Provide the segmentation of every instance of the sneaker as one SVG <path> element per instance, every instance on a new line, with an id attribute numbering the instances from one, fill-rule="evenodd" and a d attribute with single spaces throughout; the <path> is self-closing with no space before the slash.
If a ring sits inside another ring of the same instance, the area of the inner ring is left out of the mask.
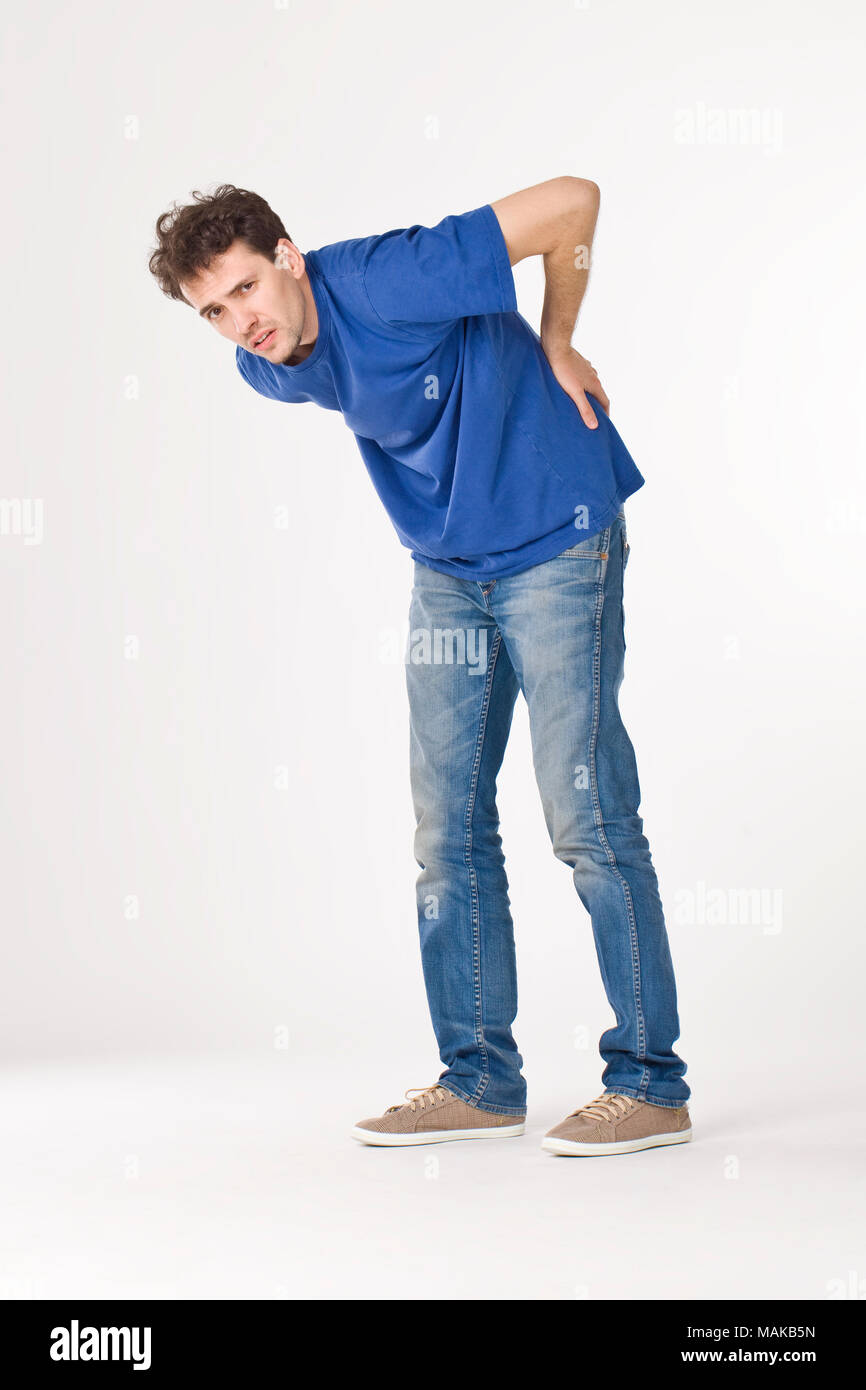
<path id="1" fill-rule="evenodd" d="M 453 1140 L 517 1136 L 525 1131 L 525 1116 L 513 1116 L 484 1111 L 470 1105 L 439 1084 L 423 1088 L 411 1088 L 405 1092 L 406 1103 L 390 1106 L 382 1116 L 360 1121 L 350 1132 L 353 1137 L 367 1144 L 386 1146 L 415 1145 Z M 410 1091 L 420 1091 L 420 1095 L 410 1099 Z"/>
<path id="2" fill-rule="evenodd" d="M 541 1147 L 558 1155 L 585 1156 L 628 1153 L 652 1147 L 689 1141 L 693 1137 L 687 1104 L 675 1108 L 663 1107 L 610 1091 L 601 1095 L 587 1105 L 575 1111 L 546 1134 Z"/>

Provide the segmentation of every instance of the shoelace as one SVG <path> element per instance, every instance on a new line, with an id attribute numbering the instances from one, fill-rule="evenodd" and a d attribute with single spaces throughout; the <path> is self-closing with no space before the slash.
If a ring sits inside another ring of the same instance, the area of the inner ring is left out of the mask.
<path id="1" fill-rule="evenodd" d="M 605 1121 L 619 1119 L 635 1106 L 636 1102 L 631 1098 L 616 1093 L 608 1094 L 603 1093 L 593 1101 L 573 1113 L 579 1116 L 584 1116 Z"/>
<path id="2" fill-rule="evenodd" d="M 427 1101 L 432 1107 L 438 1099 L 446 1099 L 449 1093 L 437 1084 L 432 1086 L 413 1088 L 408 1088 L 404 1094 L 411 1110 L 415 1111 L 417 1102 L 423 1110 Z M 386 1113 L 390 1113 L 401 1108 L 405 1102 L 389 1107 Z M 409 1096 L 412 1091 L 417 1091 L 421 1093 L 413 1099 Z"/>

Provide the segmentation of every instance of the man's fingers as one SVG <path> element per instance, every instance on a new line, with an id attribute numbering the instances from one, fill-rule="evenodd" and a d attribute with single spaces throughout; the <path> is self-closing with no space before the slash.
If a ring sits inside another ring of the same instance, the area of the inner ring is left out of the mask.
<path id="1" fill-rule="evenodd" d="M 597 428 L 597 419 L 589 403 L 585 394 L 581 391 L 576 401 L 582 418 L 585 424 L 590 428 Z"/>
<path id="2" fill-rule="evenodd" d="M 610 408 L 610 402 L 596 375 L 595 384 L 588 388 L 593 396 L 597 399 L 604 408 L 605 412 L 609 414 Z"/>

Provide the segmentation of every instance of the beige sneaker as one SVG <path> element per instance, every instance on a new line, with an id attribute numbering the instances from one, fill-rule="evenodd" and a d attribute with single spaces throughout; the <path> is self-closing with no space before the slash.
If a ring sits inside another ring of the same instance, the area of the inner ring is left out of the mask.
<path id="1" fill-rule="evenodd" d="M 440 1142 L 452 1140 L 518 1136 L 525 1131 L 525 1117 L 498 1114 L 471 1106 L 439 1084 L 423 1088 L 410 1088 L 405 1093 L 408 1102 L 389 1107 L 382 1116 L 360 1121 L 350 1132 L 353 1137 L 367 1144 L 386 1146 L 398 1146 Z M 420 1095 L 410 1100 L 410 1091 L 420 1091 Z"/>
<path id="2" fill-rule="evenodd" d="M 548 1132 L 542 1141 L 542 1148 L 556 1154 L 570 1156 L 585 1156 L 628 1153 L 652 1147 L 689 1141 L 693 1137 L 687 1104 L 677 1108 L 663 1107 L 616 1093 L 604 1093 L 587 1105 L 577 1110 Z"/>

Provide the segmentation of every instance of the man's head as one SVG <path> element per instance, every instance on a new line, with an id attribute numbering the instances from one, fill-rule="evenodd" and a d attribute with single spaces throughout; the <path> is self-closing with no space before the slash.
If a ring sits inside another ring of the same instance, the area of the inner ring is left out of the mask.
<path id="1" fill-rule="evenodd" d="M 189 304 L 223 336 L 274 363 L 286 363 L 292 356 L 301 361 L 312 349 L 318 330 L 316 309 L 303 257 L 289 237 L 280 219 L 260 196 L 232 185 L 221 185 L 211 196 L 193 191 L 194 203 L 163 213 L 156 221 L 158 245 L 149 258 L 149 268 L 167 297 Z"/>

